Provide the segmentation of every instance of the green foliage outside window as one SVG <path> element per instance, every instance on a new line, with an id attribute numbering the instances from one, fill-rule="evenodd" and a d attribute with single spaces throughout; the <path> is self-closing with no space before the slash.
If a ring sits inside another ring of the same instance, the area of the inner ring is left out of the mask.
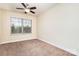
<path id="1" fill-rule="evenodd" d="M 32 31 L 32 20 L 29 20 L 21 18 L 11 17 L 11 32 L 12 34 L 21 33 L 31 33 Z"/>

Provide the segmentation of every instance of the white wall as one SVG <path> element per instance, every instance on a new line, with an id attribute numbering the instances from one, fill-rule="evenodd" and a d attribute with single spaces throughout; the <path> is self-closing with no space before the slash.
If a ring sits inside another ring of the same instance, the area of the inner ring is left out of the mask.
<path id="1" fill-rule="evenodd" d="M 1 20 L 1 24 L 0 24 L 2 28 L 2 29 L 1 33 L 2 31 L 1 36 L 3 38 L 0 39 L 0 43 L 12 42 L 24 40 L 32 39 L 36 39 L 37 37 L 37 31 L 36 33 L 37 30 L 36 25 L 36 21 L 37 21 L 35 16 L 29 15 L 23 14 L 25 13 L 12 12 L 13 11 L 0 10 L 1 14 L 0 18 L 2 17 L 2 20 L 1 18 L 0 20 Z M 10 29 L 10 17 L 12 17 L 12 16 L 21 18 L 30 19 L 32 20 L 32 33 L 26 34 L 17 34 L 11 35 L 10 32 L 11 34 Z"/>
<path id="2" fill-rule="evenodd" d="M 38 17 L 38 35 L 39 39 L 49 42 L 53 44 L 55 44 L 61 47 L 63 47 L 72 51 L 74 51 L 74 52 L 79 54 L 79 4 L 59 4 L 57 5 L 53 8 L 49 9 L 48 11 L 44 13 L 39 16 Z"/>
<path id="3" fill-rule="evenodd" d="M 1 17 L 0 18 L 0 40 L 1 38 Z M 0 16 L 1 16 L 1 12 L 0 11 Z"/>

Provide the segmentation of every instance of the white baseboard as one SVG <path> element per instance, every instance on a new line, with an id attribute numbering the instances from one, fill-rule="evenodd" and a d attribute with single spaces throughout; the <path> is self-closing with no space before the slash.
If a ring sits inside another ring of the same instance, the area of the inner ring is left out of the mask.
<path id="1" fill-rule="evenodd" d="M 18 42 L 25 41 L 25 39 L 21 39 L 23 40 L 16 40 L 10 41 L 0 42 L 0 44 L 4 44 L 9 43 Z M 37 38 L 32 38 L 34 39 L 26 39 L 28 40 L 32 40 Z"/>
<path id="2" fill-rule="evenodd" d="M 50 44 L 55 46 L 66 51 L 75 55 L 79 56 L 79 53 L 76 51 L 69 49 L 59 45 L 53 43 L 48 41 L 48 40 L 43 39 L 39 38 L 39 40 L 43 41 Z"/>

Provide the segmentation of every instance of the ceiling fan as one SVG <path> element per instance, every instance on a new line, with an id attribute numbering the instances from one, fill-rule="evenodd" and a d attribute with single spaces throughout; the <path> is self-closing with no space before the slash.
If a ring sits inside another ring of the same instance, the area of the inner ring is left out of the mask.
<path id="1" fill-rule="evenodd" d="M 26 4 L 26 5 L 23 3 L 21 3 L 24 8 L 15 8 L 18 9 L 26 11 L 24 12 L 25 14 L 29 12 L 33 13 L 34 15 L 35 13 L 35 12 L 31 10 L 33 10 L 37 8 L 35 7 L 29 7 L 29 4 Z"/>

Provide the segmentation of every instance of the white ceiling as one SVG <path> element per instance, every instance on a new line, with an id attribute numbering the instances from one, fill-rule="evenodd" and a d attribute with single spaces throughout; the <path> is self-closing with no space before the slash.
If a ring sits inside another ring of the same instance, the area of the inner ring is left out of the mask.
<path id="1" fill-rule="evenodd" d="M 32 10 L 35 11 L 36 14 L 34 15 L 38 15 L 42 13 L 55 5 L 55 3 L 27 3 L 29 4 L 29 8 L 30 7 L 36 6 L 38 8 L 36 10 Z M 19 3 L 0 3 L 0 9 L 10 10 L 11 11 L 24 12 L 23 10 L 17 10 L 16 7 L 22 7 L 23 9 L 23 6 Z M 31 13 L 30 12 L 30 14 L 31 14 Z"/>

